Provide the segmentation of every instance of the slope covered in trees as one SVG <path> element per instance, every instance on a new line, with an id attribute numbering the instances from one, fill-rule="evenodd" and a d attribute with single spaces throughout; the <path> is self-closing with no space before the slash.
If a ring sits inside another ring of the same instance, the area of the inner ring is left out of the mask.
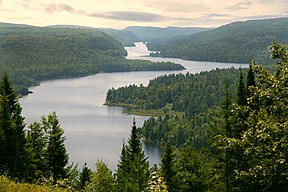
<path id="1" fill-rule="evenodd" d="M 58 28 L 83 29 L 88 29 L 97 31 L 101 31 L 109 35 L 115 39 L 122 43 L 123 46 L 135 46 L 134 43 L 139 41 L 138 37 L 133 33 L 129 31 L 121 30 L 106 28 L 95 28 L 82 26 L 66 25 L 51 25 L 46 27 L 51 28 Z"/>
<path id="2" fill-rule="evenodd" d="M 124 29 L 124 31 L 128 31 L 133 33 L 137 36 L 140 41 L 146 42 L 165 41 L 173 38 L 186 36 L 195 33 L 203 31 L 208 30 L 207 28 L 193 27 L 168 27 L 164 28 L 154 27 L 148 27 L 132 26 Z"/>
<path id="3" fill-rule="evenodd" d="M 288 51 L 284 45 L 273 43 L 269 48 L 276 64 L 273 72 L 264 69 L 252 61 L 246 76 L 242 70 L 238 71 L 237 89 L 233 91 L 236 98 L 231 97 L 229 82 L 224 84 L 224 92 L 220 106 L 214 109 L 209 118 L 205 120 L 209 126 L 207 130 L 209 140 L 205 148 L 195 149 L 195 145 L 188 142 L 184 145 L 176 146 L 169 145 L 173 138 L 169 138 L 165 147 L 161 160 L 160 169 L 155 166 L 149 170 L 148 161 L 143 152 L 139 135 L 140 130 L 133 121 L 130 137 L 127 144 L 123 144 L 117 169 L 114 175 L 105 162 L 97 159 L 95 166 L 97 170 L 91 171 L 85 165 L 80 173 L 75 166 L 67 166 L 67 155 L 64 144 L 65 138 L 55 113 L 42 118 L 39 123 L 35 122 L 25 129 L 19 103 L 7 74 L 3 76 L 0 85 L 0 180 L 0 190 L 7 191 L 117 191 L 143 191 L 156 192 L 161 191 L 168 192 L 181 191 L 185 192 L 196 191 L 262 191 L 266 192 L 275 191 L 287 191 L 288 182 L 287 177 L 287 149 L 288 145 L 287 132 L 288 99 L 287 95 L 288 79 Z M 189 121 L 189 117 L 184 115 L 180 117 L 174 116 L 174 121 L 178 120 L 179 130 L 183 129 L 183 120 Z M 20 181 L 41 183 L 41 185 L 18 183 Z M 164 118 L 168 120 L 164 127 L 170 124 L 168 114 Z M 185 133 L 193 137 L 194 132 Z M 6 178 L 17 179 L 17 183 Z M 159 118 L 154 121 L 167 121 Z"/>
<path id="4" fill-rule="evenodd" d="M 160 173 L 164 178 L 169 191 L 286 191 L 288 186 L 287 175 L 287 146 L 288 142 L 287 135 L 287 105 L 288 51 L 284 45 L 273 43 L 269 48 L 273 59 L 276 64 L 273 72 L 264 69 L 252 61 L 246 76 L 242 70 L 238 71 L 238 76 L 236 84 L 237 89 L 231 92 L 231 82 L 223 83 L 223 95 L 218 107 L 204 113 L 196 114 L 190 118 L 184 115 L 172 116 L 168 113 L 163 117 L 149 119 L 140 130 L 142 136 L 148 140 L 162 144 L 167 142 L 162 159 Z M 207 143 L 197 143 L 198 138 L 204 135 L 203 141 Z M 196 118 L 202 117 L 198 124 L 194 122 Z M 173 144 L 172 151 L 169 143 Z M 132 93 L 137 96 L 137 91 Z"/>
<path id="5" fill-rule="evenodd" d="M 254 20 L 241 22 L 237 22 L 225 25 L 215 29 L 194 34 L 167 44 L 160 49 L 161 53 L 160 56 L 181 58 L 190 60 L 211 61 L 223 62 L 244 63 L 249 63 L 253 57 L 258 62 L 263 64 L 272 63 L 272 61 L 269 57 L 269 54 L 266 48 L 270 45 L 273 40 L 286 44 L 288 43 L 287 35 L 288 31 L 288 18 L 280 18 L 278 19 Z"/>
<path id="6" fill-rule="evenodd" d="M 19 92 L 27 90 L 27 86 L 30 86 L 42 80 L 61 78 L 75 77 L 94 74 L 101 72 L 136 71 L 143 70 L 168 70 L 183 69 L 182 66 L 170 63 L 155 63 L 147 61 L 131 61 L 124 58 L 127 54 L 121 43 L 105 33 L 94 29 L 72 28 L 47 28 L 19 25 L 8 24 L 4 23 L 2 28 L 0 28 L 0 34 L 1 38 L 0 45 L 0 71 L 7 70 L 17 87 Z"/>

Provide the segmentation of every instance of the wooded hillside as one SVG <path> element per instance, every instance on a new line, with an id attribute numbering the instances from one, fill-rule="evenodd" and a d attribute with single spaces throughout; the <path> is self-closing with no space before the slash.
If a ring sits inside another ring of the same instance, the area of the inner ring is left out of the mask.
<path id="1" fill-rule="evenodd" d="M 161 52 L 160 56 L 169 57 L 174 57 L 191 60 L 224 62 L 241 63 L 249 63 L 252 58 L 256 59 L 256 61 L 262 64 L 272 63 L 273 61 L 269 58 L 269 54 L 267 47 L 275 40 L 280 43 L 287 44 L 288 40 L 287 36 L 288 32 L 288 18 L 279 18 L 277 19 L 255 20 L 231 23 L 212 30 L 201 32 L 191 35 L 167 44 L 161 47 L 159 47 Z"/>

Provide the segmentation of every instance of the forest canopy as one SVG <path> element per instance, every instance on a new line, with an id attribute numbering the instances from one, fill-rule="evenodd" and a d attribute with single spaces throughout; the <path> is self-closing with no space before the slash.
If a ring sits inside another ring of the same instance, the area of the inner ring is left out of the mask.
<path id="1" fill-rule="evenodd" d="M 175 57 L 189 60 L 208 61 L 234 63 L 249 63 L 251 59 L 253 59 L 262 64 L 270 64 L 274 61 L 269 57 L 269 53 L 266 48 L 275 40 L 279 42 L 279 43 L 288 44 L 287 34 L 288 32 L 288 18 L 276 18 L 278 19 L 255 20 L 251 20 L 231 23 L 217 28 L 202 32 L 197 33 L 165 44 L 162 46 L 153 45 L 153 41 L 149 47 L 156 51 L 160 51 L 160 55 L 158 54 L 155 56 L 170 57 Z"/>
<path id="2" fill-rule="evenodd" d="M 15 84 L 18 92 L 23 93 L 27 93 L 29 86 L 36 85 L 39 81 L 60 78 L 67 78 L 91 75 L 101 72 L 141 71 L 166 70 L 181 70 L 185 67 L 174 63 L 164 62 L 154 63 L 149 61 L 133 60 L 124 59 L 127 53 L 122 44 L 105 33 L 99 30 L 82 28 L 58 28 L 36 27 L 24 25 L 16 25 L 4 23 L 0 24 L 0 34 L 1 38 L 0 45 L 0 71 L 7 71 Z"/>

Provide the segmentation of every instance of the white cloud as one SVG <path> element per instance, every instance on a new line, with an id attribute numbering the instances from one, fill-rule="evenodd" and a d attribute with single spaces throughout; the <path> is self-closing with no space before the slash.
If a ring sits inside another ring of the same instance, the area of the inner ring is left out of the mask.
<path id="1" fill-rule="evenodd" d="M 26 21 L 29 24 L 41 25 L 54 24 L 65 24 L 86 25 L 96 27 L 119 27 L 123 28 L 129 25 L 149 25 L 165 27 L 173 25 L 182 26 L 197 26 L 214 27 L 238 20 L 243 20 L 251 18 L 259 18 L 280 17 L 287 16 L 288 12 L 288 0 L 225 0 L 183 0 L 179 1 L 171 0 L 107 0 L 59 0 L 55 1 L 49 0 L 0 0 L 0 18 L 5 22 L 17 22 L 17 18 L 32 18 Z"/>

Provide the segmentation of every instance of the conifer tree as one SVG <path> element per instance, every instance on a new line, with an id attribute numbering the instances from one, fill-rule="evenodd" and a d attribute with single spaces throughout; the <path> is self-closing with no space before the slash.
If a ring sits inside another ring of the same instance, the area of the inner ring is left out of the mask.
<path id="1" fill-rule="evenodd" d="M 249 67 L 247 73 L 246 88 L 247 96 L 253 96 L 251 95 L 252 93 L 249 88 L 250 86 L 254 86 L 256 85 L 255 78 L 253 70 L 253 66 L 255 66 L 255 60 L 252 60 L 250 64 L 249 63 Z"/>
<path id="2" fill-rule="evenodd" d="M 116 178 L 116 183 L 117 191 L 124 191 L 126 190 L 126 186 L 128 182 L 128 175 L 130 171 L 130 164 L 128 156 L 127 146 L 125 144 L 123 140 L 122 150 L 121 148 L 120 160 L 118 162 L 117 169 L 115 174 Z"/>
<path id="3" fill-rule="evenodd" d="M 133 123 L 131 132 L 130 137 L 128 141 L 128 148 L 127 146 L 128 151 L 128 155 L 130 163 L 129 186 L 129 190 L 136 191 L 142 191 L 147 187 L 149 174 L 149 164 L 143 150 L 142 151 L 142 146 L 138 135 L 138 131 L 136 125 L 135 119 L 133 119 Z"/>
<path id="4" fill-rule="evenodd" d="M 24 171 L 28 169 L 25 167 L 26 157 L 27 157 L 25 149 L 26 142 L 24 132 L 25 125 L 24 123 L 24 119 L 21 115 L 21 108 L 18 102 L 17 96 L 14 90 L 12 82 L 9 79 L 8 74 L 9 73 L 5 72 L 2 79 L 0 83 L 0 130 L 1 136 L 0 141 L 4 145 L 2 145 L 0 161 L 2 169 L 6 171 L 9 175 L 13 177 L 17 177 L 20 179 L 24 179 Z"/>
<path id="5" fill-rule="evenodd" d="M 172 148 L 170 143 L 168 142 L 167 142 L 163 153 L 161 157 L 161 174 L 163 177 L 165 181 L 169 192 L 171 192 L 175 191 L 173 187 L 173 183 L 175 174 L 174 169 L 174 157 Z"/>
<path id="6" fill-rule="evenodd" d="M 128 141 L 128 145 L 126 147 L 123 143 L 120 160 L 118 164 L 118 168 L 116 174 L 117 187 L 119 191 L 143 191 L 147 188 L 149 175 L 149 164 L 143 150 L 142 151 L 142 146 L 138 134 L 138 130 L 134 119 L 131 132 L 130 137 Z"/>
<path id="7" fill-rule="evenodd" d="M 29 165 L 28 158 L 27 160 L 28 156 L 26 146 L 26 140 L 24 132 L 25 126 L 24 119 L 21 115 L 21 111 L 22 111 L 20 104 L 16 104 L 15 113 L 13 121 L 13 127 L 15 136 L 14 137 L 15 146 L 14 163 L 14 176 L 18 178 L 22 178 L 23 179 L 27 177 L 27 169 Z"/>
<path id="8" fill-rule="evenodd" d="M 92 171 L 87 167 L 87 163 L 85 163 L 80 174 L 78 188 L 80 190 L 84 190 L 86 185 L 90 183 L 91 181 L 91 177 Z"/>
<path id="9" fill-rule="evenodd" d="M 49 177 L 49 173 L 47 159 L 48 134 L 46 132 L 45 127 L 41 124 L 43 123 L 34 122 L 29 126 L 26 138 L 27 140 L 27 148 L 29 164 L 30 165 L 28 170 L 29 172 L 29 180 L 27 181 L 33 182 L 39 180 L 40 180 L 45 177 Z"/>
<path id="10" fill-rule="evenodd" d="M 241 68 L 240 67 L 239 83 L 238 82 L 237 97 L 237 101 L 238 105 L 245 105 L 246 103 L 246 98 L 247 98 L 246 94 L 246 90 L 244 80 L 243 72 Z"/>
<path id="11" fill-rule="evenodd" d="M 63 136 L 64 130 L 60 127 L 58 118 L 57 117 L 55 112 L 51 113 L 53 114 L 49 114 L 47 119 L 46 120 L 43 116 L 42 121 L 43 123 L 49 131 L 49 141 L 47 149 L 48 167 L 50 171 L 50 173 L 53 178 L 54 184 L 56 184 L 58 179 L 63 179 L 68 176 L 67 175 L 66 170 L 65 168 L 68 163 L 68 155 L 65 147 L 64 142 L 66 138 Z"/>

